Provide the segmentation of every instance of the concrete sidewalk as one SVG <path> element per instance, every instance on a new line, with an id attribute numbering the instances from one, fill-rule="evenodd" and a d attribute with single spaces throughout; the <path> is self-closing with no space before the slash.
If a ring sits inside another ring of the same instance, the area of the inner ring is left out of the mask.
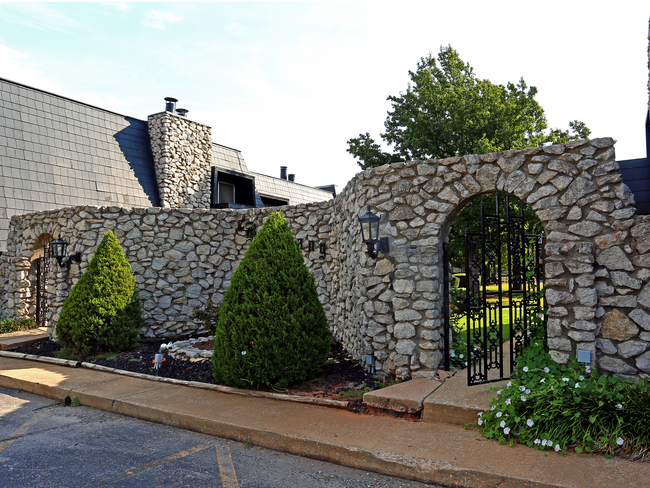
<path id="1" fill-rule="evenodd" d="M 553 452 L 536 451 L 522 446 L 507 447 L 484 439 L 474 430 L 443 423 L 415 422 L 384 416 L 359 415 L 340 409 L 233 394 L 131 377 L 85 368 L 76 368 L 22 359 L 0 357 L 0 386 L 28 391 L 64 402 L 77 396 L 81 404 L 125 415 L 209 434 L 308 457 L 405 478 L 451 486 L 474 487 L 608 487 L 645 487 L 650 485 L 650 464 L 588 455 L 559 455 Z"/>

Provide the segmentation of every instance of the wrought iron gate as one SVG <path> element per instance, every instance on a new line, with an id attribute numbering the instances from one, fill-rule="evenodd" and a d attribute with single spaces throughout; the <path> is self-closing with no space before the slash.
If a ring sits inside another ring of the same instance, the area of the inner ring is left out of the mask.
<path id="1" fill-rule="evenodd" d="M 511 215 L 509 196 L 505 197 L 505 209 L 500 209 L 498 192 L 495 197 L 495 214 L 487 215 L 481 200 L 480 233 L 465 232 L 465 269 L 467 276 L 466 292 L 467 348 L 468 386 L 500 380 L 510 375 L 516 363 L 516 358 L 529 343 L 541 311 L 541 283 L 542 279 L 541 236 L 525 233 L 524 209 L 521 204 L 519 215 Z M 504 319 L 507 314 L 510 340 L 504 344 Z M 507 292 L 503 291 L 507 279 Z"/>
<path id="2" fill-rule="evenodd" d="M 49 239 L 44 242 L 43 256 L 36 260 L 36 321 L 39 327 L 45 327 L 49 308 L 47 297 L 47 279 L 49 272 L 49 263 L 51 255 L 50 241 Z"/>

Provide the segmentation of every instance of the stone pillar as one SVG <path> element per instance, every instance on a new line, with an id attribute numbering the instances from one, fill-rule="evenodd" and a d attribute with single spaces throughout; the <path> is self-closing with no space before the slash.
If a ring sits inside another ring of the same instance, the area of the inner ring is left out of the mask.
<path id="1" fill-rule="evenodd" d="M 160 199 L 161 207 L 210 208 L 211 194 L 211 156 L 212 144 L 210 127 L 169 112 L 162 112 L 148 117 L 149 133 Z"/>

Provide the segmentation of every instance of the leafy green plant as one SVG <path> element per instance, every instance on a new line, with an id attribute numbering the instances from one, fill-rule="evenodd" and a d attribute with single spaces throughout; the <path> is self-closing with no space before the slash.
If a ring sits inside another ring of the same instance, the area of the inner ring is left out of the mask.
<path id="1" fill-rule="evenodd" d="M 20 317 L 18 318 L 6 318 L 0 321 L 0 333 L 7 333 L 25 330 L 32 329 L 37 327 L 37 323 L 33 318 L 29 317 Z"/>
<path id="2" fill-rule="evenodd" d="M 209 299 L 205 307 L 200 308 L 198 307 L 194 309 L 193 318 L 201 322 L 204 328 L 212 335 L 214 335 L 218 324 L 220 308 L 221 308 L 221 303 L 215 305 L 211 299 Z"/>
<path id="3" fill-rule="evenodd" d="M 368 389 L 364 387 L 365 388 L 359 389 L 350 389 L 339 393 L 338 396 L 339 399 L 352 399 L 363 396 L 363 395 L 369 391 Z"/>
<path id="4" fill-rule="evenodd" d="M 488 410 L 480 415 L 477 423 L 480 430 L 485 437 L 504 443 L 516 441 L 536 449 L 552 449 L 558 452 L 574 448 L 576 452 L 600 452 L 610 456 L 614 454 L 623 454 L 634 458 L 645 457 L 650 449 L 650 431 L 647 427 L 647 419 L 650 412 L 650 388 L 647 379 L 626 380 L 604 375 L 572 359 L 566 366 L 554 362 L 545 350 L 542 341 L 532 343 L 519 357 L 516 370 L 505 387 L 498 391 Z"/>
<path id="5" fill-rule="evenodd" d="M 99 245 L 86 270 L 74 287 L 64 303 L 56 328 L 57 338 L 62 347 L 62 354 L 68 356 L 86 357 L 106 352 L 115 352 L 132 349 L 139 335 L 139 331 L 143 324 L 142 306 L 137 291 L 135 280 L 128 262 L 115 235 L 109 230 Z"/>
<path id="6" fill-rule="evenodd" d="M 323 307 L 319 300 L 314 280 L 304 263 L 302 254 L 283 216 L 276 211 L 270 215 L 262 228 L 254 238 L 232 279 L 221 307 L 215 335 L 213 361 L 215 377 L 233 386 L 255 388 L 261 385 L 277 388 L 284 388 L 291 383 L 307 380 L 319 372 L 327 357 L 332 341 Z"/>

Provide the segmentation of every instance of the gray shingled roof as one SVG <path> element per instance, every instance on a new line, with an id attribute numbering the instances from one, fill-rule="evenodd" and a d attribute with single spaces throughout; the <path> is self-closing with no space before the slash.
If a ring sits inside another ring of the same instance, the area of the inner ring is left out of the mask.
<path id="1" fill-rule="evenodd" d="M 234 149 L 214 143 L 212 145 L 212 165 L 224 169 L 235 171 L 240 173 L 249 174 L 246 164 L 239 150 Z"/>
<path id="2" fill-rule="evenodd" d="M 0 251 L 5 250 L 10 218 L 14 215 L 77 205 L 160 206 L 150 145 L 147 122 L 119 114 L 0 78 Z M 293 204 L 327 200 L 333 196 L 329 192 L 248 171 L 240 151 L 213 143 L 212 150 L 212 164 L 219 169 L 254 176 L 258 194 L 286 200 Z"/>
<path id="3" fill-rule="evenodd" d="M 0 78 L 0 251 L 5 249 L 9 219 L 12 215 L 76 205 L 97 205 L 158 206 L 158 198 L 146 122 L 101 109 Z"/>
<path id="4" fill-rule="evenodd" d="M 253 172 L 255 179 L 255 184 L 256 192 L 264 196 L 271 196 L 275 198 L 286 199 L 292 205 L 303 203 L 317 202 L 329 200 L 333 198 L 333 193 L 320 189 L 304 185 L 298 183 Z"/>

